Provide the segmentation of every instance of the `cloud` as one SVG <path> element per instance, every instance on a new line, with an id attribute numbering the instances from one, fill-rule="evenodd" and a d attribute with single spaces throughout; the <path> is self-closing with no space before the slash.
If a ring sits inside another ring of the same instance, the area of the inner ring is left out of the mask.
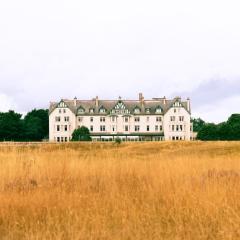
<path id="1" fill-rule="evenodd" d="M 17 108 L 17 106 L 15 102 L 14 102 L 12 98 L 4 94 L 0 94 L 0 111 L 3 112 L 9 111 L 10 109 L 13 110 Z"/>

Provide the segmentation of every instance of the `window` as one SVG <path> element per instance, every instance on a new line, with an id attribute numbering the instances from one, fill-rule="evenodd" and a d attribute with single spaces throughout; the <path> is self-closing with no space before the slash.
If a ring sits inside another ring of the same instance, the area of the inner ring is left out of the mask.
<path id="1" fill-rule="evenodd" d="M 63 109 L 63 113 L 66 113 L 66 109 Z"/>
<path id="2" fill-rule="evenodd" d="M 161 131 L 163 130 L 163 126 L 161 124 L 159 127 L 160 132 Z"/>
<path id="3" fill-rule="evenodd" d="M 118 102 L 115 106 L 114 109 L 111 110 L 112 113 L 122 114 L 126 114 L 130 112 L 128 111 L 130 110 L 126 109 L 126 107 L 122 101 L 121 100 L 119 101 Z"/>
<path id="4" fill-rule="evenodd" d="M 146 121 L 149 122 L 149 117 L 148 118 L 147 116 Z"/>
<path id="5" fill-rule="evenodd" d="M 105 117 L 100 117 L 100 122 L 105 122 Z"/>
<path id="6" fill-rule="evenodd" d="M 93 126 L 91 124 L 90 129 L 91 133 L 93 130 Z"/>
<path id="7" fill-rule="evenodd" d="M 176 131 L 179 131 L 179 125 L 176 125 Z"/>
<path id="8" fill-rule="evenodd" d="M 94 109 L 92 108 L 90 108 L 89 112 L 92 113 L 94 113 Z"/>
<path id="9" fill-rule="evenodd" d="M 175 121 L 175 116 L 171 116 L 170 119 L 170 121 Z"/>
<path id="10" fill-rule="evenodd" d="M 60 108 L 59 111 L 60 114 L 62 112 Z"/>
<path id="11" fill-rule="evenodd" d="M 146 130 L 149 131 L 150 131 L 150 127 L 151 126 L 147 125 Z"/>
<path id="12" fill-rule="evenodd" d="M 137 114 L 141 112 L 140 108 L 135 108 L 134 111 L 135 114 Z"/>
<path id="13" fill-rule="evenodd" d="M 100 128 L 101 133 L 102 132 L 106 131 L 106 129 L 105 125 L 101 125 Z"/>
<path id="14" fill-rule="evenodd" d="M 127 125 L 125 125 L 125 131 L 128 132 L 129 130 L 129 126 Z"/>
<path id="15" fill-rule="evenodd" d="M 174 109 L 174 113 L 178 112 L 176 111 L 178 110 Z"/>
<path id="16" fill-rule="evenodd" d="M 64 142 L 64 137 L 61 137 L 61 142 Z"/>
<path id="17" fill-rule="evenodd" d="M 103 108 L 100 108 L 99 112 L 101 113 L 105 113 L 107 111 Z"/>
<path id="18" fill-rule="evenodd" d="M 162 111 L 161 107 L 157 107 L 155 112 L 157 113 L 161 113 Z"/>
<path id="19" fill-rule="evenodd" d="M 162 117 L 158 117 L 160 116 L 156 117 L 156 122 L 161 122 L 162 121 Z"/>
<path id="20" fill-rule="evenodd" d="M 61 121 L 61 117 L 60 116 L 56 116 L 55 119 L 56 122 L 60 122 Z"/>
<path id="21" fill-rule="evenodd" d="M 183 125 L 179 125 L 180 132 L 181 131 L 183 131 Z"/>
<path id="22" fill-rule="evenodd" d="M 65 142 L 69 141 L 68 140 L 67 136 L 66 138 L 65 136 Z"/>
<path id="23" fill-rule="evenodd" d="M 69 122 L 69 116 L 65 116 L 67 117 L 64 117 L 64 121 L 67 122 Z"/>
<path id="24" fill-rule="evenodd" d="M 57 142 L 60 142 L 60 137 L 57 137 Z"/>
<path id="25" fill-rule="evenodd" d="M 85 111 L 81 106 L 78 110 L 78 114 L 83 114 Z"/>
<path id="26" fill-rule="evenodd" d="M 151 113 L 150 112 L 150 108 L 147 108 L 146 111 L 147 114 Z"/>
<path id="27" fill-rule="evenodd" d="M 184 121 L 184 116 L 179 116 L 179 121 L 182 121 L 180 122 Z"/>
<path id="28" fill-rule="evenodd" d="M 93 117 L 90 117 L 90 122 L 93 122 Z"/>
<path id="29" fill-rule="evenodd" d="M 66 131 L 68 131 L 68 126 L 66 124 L 64 127 L 65 132 Z"/>
<path id="30" fill-rule="evenodd" d="M 172 131 L 176 130 L 175 129 L 175 126 L 173 124 L 172 126 Z"/>
<path id="31" fill-rule="evenodd" d="M 124 118 L 125 122 L 128 122 L 130 120 L 128 119 L 130 118 L 126 117 Z"/>
<path id="32" fill-rule="evenodd" d="M 158 131 L 158 125 L 155 125 L 155 131 Z"/>
<path id="33" fill-rule="evenodd" d="M 60 131 L 60 125 L 57 125 L 57 131 Z"/>
<path id="34" fill-rule="evenodd" d="M 140 130 L 140 126 L 139 125 L 135 125 L 135 132 L 139 132 Z"/>
<path id="35" fill-rule="evenodd" d="M 78 117 L 78 121 L 81 122 L 83 121 L 83 117 Z"/>
<path id="36" fill-rule="evenodd" d="M 115 122 L 116 117 L 114 116 L 111 117 L 112 122 Z"/>
<path id="37" fill-rule="evenodd" d="M 135 117 L 134 120 L 136 122 L 140 122 L 140 117 Z"/>
<path id="38" fill-rule="evenodd" d="M 112 126 L 112 132 L 115 132 L 115 128 L 116 130 L 115 126 Z"/>

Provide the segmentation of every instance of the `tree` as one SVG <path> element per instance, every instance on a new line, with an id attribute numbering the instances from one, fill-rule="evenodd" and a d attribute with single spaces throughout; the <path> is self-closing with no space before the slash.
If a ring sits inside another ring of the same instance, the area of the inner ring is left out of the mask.
<path id="1" fill-rule="evenodd" d="M 193 122 L 193 131 L 195 132 L 199 132 L 204 125 L 206 124 L 205 121 L 204 122 L 201 118 L 197 118 L 195 119 L 194 117 L 193 119 L 191 119 L 192 124 Z"/>
<path id="2" fill-rule="evenodd" d="M 83 126 L 79 128 L 74 130 L 73 134 L 72 135 L 72 141 L 90 141 L 92 140 L 90 134 L 90 132 L 88 128 L 84 126 Z"/>
<path id="3" fill-rule="evenodd" d="M 30 141 L 40 141 L 48 137 L 49 127 L 49 121 L 48 110 L 40 109 L 38 110 L 34 109 L 25 116 L 24 121 L 24 136 L 25 140 Z"/>
<path id="4" fill-rule="evenodd" d="M 0 113 L 0 141 L 5 141 L 3 140 L 10 141 L 20 141 L 22 138 L 22 134 L 23 126 L 21 118 L 22 115 L 10 110 L 9 112 L 4 113 Z"/>
<path id="5" fill-rule="evenodd" d="M 211 123 L 207 123 L 209 124 L 206 124 L 202 127 L 198 133 L 197 138 L 199 140 L 210 141 L 219 140 L 219 134 L 218 129 L 219 131 L 218 125 Z"/>

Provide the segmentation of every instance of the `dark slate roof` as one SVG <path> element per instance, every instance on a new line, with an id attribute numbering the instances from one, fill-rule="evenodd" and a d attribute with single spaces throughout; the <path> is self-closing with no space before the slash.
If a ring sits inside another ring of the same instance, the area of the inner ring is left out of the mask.
<path id="1" fill-rule="evenodd" d="M 76 107 L 74 103 L 75 100 L 62 99 L 60 102 L 51 102 L 50 105 L 49 112 L 51 113 L 58 105 L 61 101 L 63 101 L 73 113 L 77 114 L 78 109 L 82 107 L 85 111 L 84 115 L 85 114 L 90 114 L 90 109 L 94 109 L 94 114 L 99 114 L 99 109 L 102 107 L 106 109 L 106 113 L 104 114 L 109 114 L 110 112 L 115 106 L 119 101 L 121 101 L 125 106 L 133 115 L 134 111 L 134 110 L 137 106 L 141 111 L 141 115 L 146 113 L 146 109 L 150 109 L 150 114 L 155 114 L 155 111 L 157 107 L 161 107 L 162 111 L 162 114 L 165 114 L 172 106 L 176 101 L 179 101 L 184 108 L 188 111 L 187 108 L 187 101 L 181 101 L 181 98 L 177 97 L 176 98 L 169 100 L 162 98 L 155 98 L 151 100 L 144 100 L 142 103 L 140 100 L 98 100 L 98 108 L 96 105 L 96 101 L 95 99 L 89 100 L 76 100 Z"/>

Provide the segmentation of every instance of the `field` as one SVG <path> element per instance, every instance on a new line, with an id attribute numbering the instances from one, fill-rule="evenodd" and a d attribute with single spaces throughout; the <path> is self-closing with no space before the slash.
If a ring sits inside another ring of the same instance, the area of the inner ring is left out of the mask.
<path id="1" fill-rule="evenodd" d="M 80 239 L 84 240 L 93 239 L 135 239 L 179 239 L 210 239 L 235 240 L 240 239 L 240 142 L 178 142 L 172 143 L 168 142 L 156 143 L 125 143 L 118 145 L 111 143 L 86 143 L 27 145 L 0 145 L 0 239 Z"/>

